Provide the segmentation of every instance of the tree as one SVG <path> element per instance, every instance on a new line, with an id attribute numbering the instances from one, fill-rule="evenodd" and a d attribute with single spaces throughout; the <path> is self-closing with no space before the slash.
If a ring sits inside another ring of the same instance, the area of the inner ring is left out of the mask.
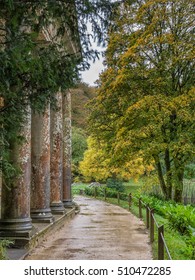
<path id="1" fill-rule="evenodd" d="M 107 150 L 105 145 L 103 145 L 92 137 L 87 138 L 88 148 L 85 152 L 83 161 L 80 162 L 79 168 L 81 173 L 84 177 L 87 182 L 94 181 L 105 181 L 109 178 L 124 180 L 128 180 L 131 178 L 138 179 L 142 175 L 147 172 L 153 171 L 153 165 L 144 165 L 142 157 L 137 155 L 136 158 L 132 158 L 127 162 L 120 167 L 114 164 L 112 156 Z"/>
<path id="2" fill-rule="evenodd" d="M 79 83 L 77 86 L 72 89 L 71 88 L 71 93 L 72 113 L 72 125 L 76 127 L 80 128 L 86 131 L 87 129 L 87 120 L 89 116 L 89 110 L 86 105 L 96 94 L 95 92 L 95 88 L 93 87 L 91 87 L 84 83 Z"/>
<path id="3" fill-rule="evenodd" d="M 100 76 L 98 95 L 92 104 L 91 126 L 93 134 L 108 142 L 118 164 L 125 164 L 130 156 L 140 152 L 145 162 L 154 160 L 161 188 L 166 199 L 171 199 L 173 187 L 175 201 L 181 201 L 185 166 L 193 159 L 195 138 L 194 131 L 195 118 L 194 57 L 194 33 L 193 20 L 194 8 L 193 1 L 185 1 L 179 0 L 173 1 L 159 0 L 157 1 L 126 1 L 120 8 L 109 35 L 109 40 L 106 58 L 107 70 Z"/>
<path id="4" fill-rule="evenodd" d="M 79 178 L 81 174 L 80 175 L 79 167 L 79 163 L 83 160 L 84 154 L 87 148 L 87 142 L 86 138 L 85 131 L 80 128 L 74 127 L 72 127 L 72 172 L 73 178 L 74 180 Z"/>

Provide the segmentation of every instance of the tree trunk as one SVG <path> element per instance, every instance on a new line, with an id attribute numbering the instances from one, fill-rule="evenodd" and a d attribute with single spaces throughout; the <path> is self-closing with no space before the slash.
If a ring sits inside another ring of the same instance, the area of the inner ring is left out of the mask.
<path id="1" fill-rule="evenodd" d="M 178 160 L 174 160 L 175 170 L 176 181 L 175 186 L 174 201 L 178 203 L 181 203 L 182 201 L 183 185 L 184 169 L 183 165 L 182 167 Z"/>
<path id="2" fill-rule="evenodd" d="M 155 163 L 157 168 L 158 175 L 160 186 L 165 197 L 167 200 L 167 190 L 163 175 L 161 164 L 158 156 L 154 156 Z"/>
<path id="3" fill-rule="evenodd" d="M 172 187 L 173 189 L 172 182 L 172 174 L 171 170 L 170 157 L 169 149 L 166 149 L 165 152 L 165 159 L 166 173 L 167 189 L 167 199 L 172 199 Z"/>

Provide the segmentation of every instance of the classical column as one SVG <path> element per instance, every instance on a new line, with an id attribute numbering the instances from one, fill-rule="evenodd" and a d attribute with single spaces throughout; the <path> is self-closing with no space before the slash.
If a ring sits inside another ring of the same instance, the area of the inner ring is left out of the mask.
<path id="1" fill-rule="evenodd" d="M 50 181 L 51 192 L 50 190 L 51 196 L 51 202 L 50 206 L 53 214 L 61 214 L 65 213 L 65 209 L 63 204 L 62 201 L 62 182 L 63 160 L 63 145 L 62 138 L 63 134 L 62 127 L 62 94 L 60 91 L 56 94 L 57 106 L 57 110 L 52 110 L 51 108 L 50 129 L 50 139 L 51 151 L 50 174 L 51 174 L 50 178 L 51 182 Z"/>
<path id="2" fill-rule="evenodd" d="M 52 222 L 53 218 L 50 207 L 50 110 L 48 106 L 44 113 L 32 113 L 32 129 L 31 133 L 32 137 L 32 146 L 31 150 L 32 162 L 32 173 L 31 196 L 31 217 L 34 222 Z"/>
<path id="3" fill-rule="evenodd" d="M 1 167 L 2 163 L 1 165 L 2 159 L 2 157 L 0 157 L 0 220 L 1 218 L 1 208 L 2 194 L 2 165 Z"/>
<path id="4" fill-rule="evenodd" d="M 20 135 L 23 139 L 23 143 L 10 143 L 10 157 L 14 166 L 15 166 L 18 173 L 12 182 L 4 182 L 2 188 L 2 198 L 0 228 L 0 236 L 9 237 L 29 237 L 31 232 L 32 226 L 30 215 L 30 199 L 31 169 L 31 124 L 30 109 L 26 117 L 26 121 L 21 131 Z"/>
<path id="5" fill-rule="evenodd" d="M 2 193 L 2 166 L 3 154 L 4 144 L 3 129 L 3 121 L 0 121 L 0 220 L 1 218 L 1 209 Z M 1 110 L 4 106 L 4 98 L 0 96 L 0 108 Z"/>
<path id="6" fill-rule="evenodd" d="M 65 208 L 72 207 L 73 205 L 71 190 L 71 93 L 70 91 L 66 91 L 63 95 L 63 146 L 63 203 L 65 207 Z"/>
<path id="7" fill-rule="evenodd" d="M 2 194 L 2 170 L 0 166 L 0 220 L 1 218 L 1 208 Z M 2 160 L 0 157 L 0 161 Z M 0 163 L 0 164 L 1 164 L 2 163 Z"/>

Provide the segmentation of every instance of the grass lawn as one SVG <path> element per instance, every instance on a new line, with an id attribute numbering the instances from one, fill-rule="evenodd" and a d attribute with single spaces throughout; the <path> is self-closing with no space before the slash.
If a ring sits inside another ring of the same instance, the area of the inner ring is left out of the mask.
<path id="1" fill-rule="evenodd" d="M 123 192 L 127 193 L 131 193 L 133 194 L 139 191 L 143 185 L 143 184 L 142 180 L 137 181 L 137 182 L 132 179 L 128 182 L 126 182 L 124 183 L 125 191 Z"/>

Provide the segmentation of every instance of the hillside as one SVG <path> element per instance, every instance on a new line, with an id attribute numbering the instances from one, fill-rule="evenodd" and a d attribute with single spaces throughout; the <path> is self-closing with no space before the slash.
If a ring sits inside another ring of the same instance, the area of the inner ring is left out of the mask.
<path id="1" fill-rule="evenodd" d="M 71 90 L 72 96 L 72 125 L 73 127 L 77 127 L 85 130 L 87 126 L 87 118 L 89 114 L 89 110 L 86 108 L 86 104 L 94 97 L 95 97 L 95 88 L 93 87 L 91 87 L 84 83 L 80 83 L 77 88 L 75 88 Z"/>

